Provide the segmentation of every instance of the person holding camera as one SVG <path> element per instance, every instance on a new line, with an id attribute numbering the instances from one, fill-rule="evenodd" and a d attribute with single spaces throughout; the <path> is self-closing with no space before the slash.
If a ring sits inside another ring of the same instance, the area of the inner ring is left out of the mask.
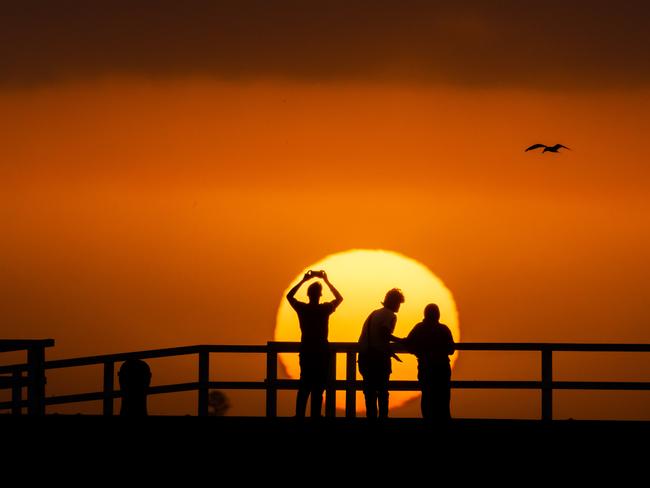
<path id="1" fill-rule="evenodd" d="M 307 402 L 311 394 L 311 417 L 320 417 L 324 392 L 326 387 L 330 363 L 330 358 L 328 337 L 329 317 L 336 309 L 344 299 L 329 280 L 325 271 L 308 271 L 303 277 L 300 282 L 289 291 L 286 297 L 292 307 L 297 313 L 301 331 L 301 337 L 299 357 L 301 371 L 299 388 L 296 400 L 296 418 L 305 418 Z M 320 303 L 322 292 L 322 286 L 320 282 L 314 282 L 307 288 L 308 304 L 295 299 L 295 294 L 304 283 L 315 278 L 321 278 L 336 298 L 330 302 Z"/>

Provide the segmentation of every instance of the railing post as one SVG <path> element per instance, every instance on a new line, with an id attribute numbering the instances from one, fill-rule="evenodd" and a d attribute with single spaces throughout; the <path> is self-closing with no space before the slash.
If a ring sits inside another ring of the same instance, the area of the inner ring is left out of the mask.
<path id="1" fill-rule="evenodd" d="M 12 376 L 12 415 L 22 415 L 22 408 L 21 404 L 22 400 L 22 389 L 23 387 L 22 382 L 23 378 L 22 371 L 18 368 L 13 371 Z"/>
<path id="2" fill-rule="evenodd" d="M 337 356 L 336 351 L 330 351 L 330 356 L 328 377 L 325 402 L 325 417 L 336 417 L 336 389 L 335 385 L 336 377 L 336 360 Z"/>
<path id="3" fill-rule="evenodd" d="M 273 350 L 271 343 L 267 343 L 267 363 L 266 367 L 267 371 L 266 380 L 266 417 L 277 417 L 277 387 L 276 383 L 277 377 L 277 351 Z"/>
<path id="4" fill-rule="evenodd" d="M 208 416 L 209 384 L 209 351 L 205 350 L 201 350 L 199 353 L 199 369 L 198 373 L 199 377 L 198 380 L 199 384 L 198 391 L 198 416 Z"/>
<path id="5" fill-rule="evenodd" d="M 356 390 L 355 386 L 356 380 L 356 352 L 352 351 L 346 353 L 346 418 L 355 418 L 356 414 Z"/>
<path id="6" fill-rule="evenodd" d="M 45 385 L 44 362 L 44 347 L 39 345 L 29 347 L 27 356 L 28 362 L 28 415 L 45 415 Z"/>
<path id="7" fill-rule="evenodd" d="M 553 417 L 552 394 L 552 383 L 553 379 L 552 368 L 552 349 L 548 347 L 543 347 L 541 351 L 542 361 L 542 399 L 542 421 L 550 421 Z"/>
<path id="8" fill-rule="evenodd" d="M 112 416 L 114 413 L 114 400 L 113 396 L 114 390 L 114 361 L 104 361 L 103 386 L 104 395 L 103 400 L 103 416 Z"/>

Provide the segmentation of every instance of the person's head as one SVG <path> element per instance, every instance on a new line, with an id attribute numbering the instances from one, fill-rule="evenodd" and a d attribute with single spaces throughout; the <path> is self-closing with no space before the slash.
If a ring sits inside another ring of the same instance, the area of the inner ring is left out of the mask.
<path id="1" fill-rule="evenodd" d="M 438 323 L 440 318 L 440 311 L 438 305 L 431 303 L 426 306 L 424 310 L 424 317 L 425 321 L 430 322 Z"/>
<path id="2" fill-rule="evenodd" d="M 405 301 L 403 293 L 398 288 L 393 288 L 386 293 L 384 300 L 382 303 L 385 307 L 393 311 L 394 312 L 398 312 L 401 304 Z"/>
<path id="3" fill-rule="evenodd" d="M 310 302 L 314 303 L 318 303 L 322 294 L 322 286 L 320 282 L 314 282 L 308 287 L 307 291 L 307 295 L 309 298 Z"/>
<path id="4" fill-rule="evenodd" d="M 151 379 L 151 371 L 149 365 L 144 361 L 140 359 L 126 359 L 118 371 L 118 379 L 122 389 L 129 389 L 136 390 L 140 389 L 145 390 L 149 387 Z"/>

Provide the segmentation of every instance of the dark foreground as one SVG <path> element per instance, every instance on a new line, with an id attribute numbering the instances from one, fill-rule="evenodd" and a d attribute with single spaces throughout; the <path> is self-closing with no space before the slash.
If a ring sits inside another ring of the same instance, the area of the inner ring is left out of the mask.
<path id="1" fill-rule="evenodd" d="M 258 477 L 282 467 L 283 476 L 290 476 L 294 469 L 307 469 L 320 476 L 334 475 L 342 469 L 355 469 L 368 460 L 372 463 L 362 475 L 380 481 L 393 473 L 461 469 L 463 477 L 486 473 L 485 466 L 496 476 L 514 473 L 514 469 L 525 469 L 537 476 L 545 476 L 551 473 L 575 474 L 593 479 L 610 472 L 626 479 L 646 467 L 650 433 L 650 422 L 608 421 L 588 421 L 454 420 L 447 425 L 430 425 L 419 419 L 391 419 L 370 424 L 366 419 L 324 419 L 318 422 L 281 418 L 275 419 L 235 417 L 151 417 L 140 419 L 78 415 L 74 416 L 52 415 L 39 418 L 0 416 L 3 454 L 58 457 L 78 463 L 83 459 L 117 466 L 146 458 L 154 460 L 158 469 L 173 469 L 179 466 L 219 466 L 221 472 Z M 152 465 L 142 462 L 143 470 Z"/>
<path id="2" fill-rule="evenodd" d="M 454 419 L 447 424 L 431 424 L 419 419 L 393 419 L 371 422 L 363 418 L 351 419 L 343 418 L 299 421 L 293 418 L 223 417 L 167 416 L 153 416 L 142 418 L 107 417 L 87 415 L 48 415 L 44 417 L 11 416 L 4 415 L 0 417 L 0 430 L 6 438 L 11 437 L 17 442 L 32 440 L 36 441 L 61 436 L 91 443 L 107 442 L 114 439 L 135 440 L 152 443 L 161 438 L 179 438 L 189 441 L 193 439 L 259 445 L 270 445 L 288 442 L 337 444 L 344 446 L 353 443 L 372 445 L 377 441 L 395 446 L 409 442 L 432 444 L 443 442 L 465 444 L 513 442 L 528 446 L 556 443 L 560 446 L 588 444 L 594 440 L 615 442 L 648 443 L 650 439 L 650 422 L 636 421 L 595 421 L 563 420 L 547 422 L 527 420 Z"/>

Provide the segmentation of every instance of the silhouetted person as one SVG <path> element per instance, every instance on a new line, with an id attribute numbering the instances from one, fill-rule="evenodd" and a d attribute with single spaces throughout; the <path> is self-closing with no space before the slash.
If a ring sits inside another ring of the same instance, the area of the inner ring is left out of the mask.
<path id="1" fill-rule="evenodd" d="M 139 359 L 128 359 L 121 365 L 118 375 L 122 398 L 120 416 L 147 416 L 147 395 L 151 379 L 151 372 L 147 363 Z"/>
<path id="2" fill-rule="evenodd" d="M 343 300 L 342 296 L 330 282 L 324 271 L 309 271 L 304 276 L 301 281 L 288 292 L 287 299 L 298 315 L 301 332 L 301 339 L 299 357 L 301 371 L 299 388 L 296 401 L 296 417 L 301 418 L 305 417 L 307 401 L 311 393 L 311 417 L 320 417 L 324 391 L 326 387 L 330 363 L 330 358 L 328 336 L 328 326 L 329 316 L 333 313 Z M 322 286 L 319 281 L 313 283 L 308 287 L 307 294 L 310 302 L 306 303 L 296 300 L 295 295 L 302 284 L 316 277 L 321 277 L 335 297 L 334 301 L 323 303 L 319 303 L 322 292 Z"/>
<path id="3" fill-rule="evenodd" d="M 414 326 L 410 333 L 403 342 L 408 350 L 417 356 L 418 363 L 418 379 L 422 390 L 421 409 L 423 418 L 436 421 L 446 421 L 451 418 L 450 407 L 451 371 L 449 356 L 455 352 L 455 344 L 450 329 L 445 325 L 439 322 L 440 312 L 437 304 L 430 304 L 425 307 L 423 321 Z"/>
<path id="4" fill-rule="evenodd" d="M 404 297 L 401 291 L 397 289 L 391 289 L 387 293 L 383 302 L 383 308 L 373 311 L 366 320 L 363 326 L 359 340 L 359 370 L 363 377 L 363 389 L 366 407 L 366 416 L 371 419 L 388 417 L 389 403 L 388 385 L 391 372 L 391 357 L 396 356 L 392 353 L 390 342 L 400 340 L 393 335 L 396 323 L 396 314 L 404 301 Z"/>

